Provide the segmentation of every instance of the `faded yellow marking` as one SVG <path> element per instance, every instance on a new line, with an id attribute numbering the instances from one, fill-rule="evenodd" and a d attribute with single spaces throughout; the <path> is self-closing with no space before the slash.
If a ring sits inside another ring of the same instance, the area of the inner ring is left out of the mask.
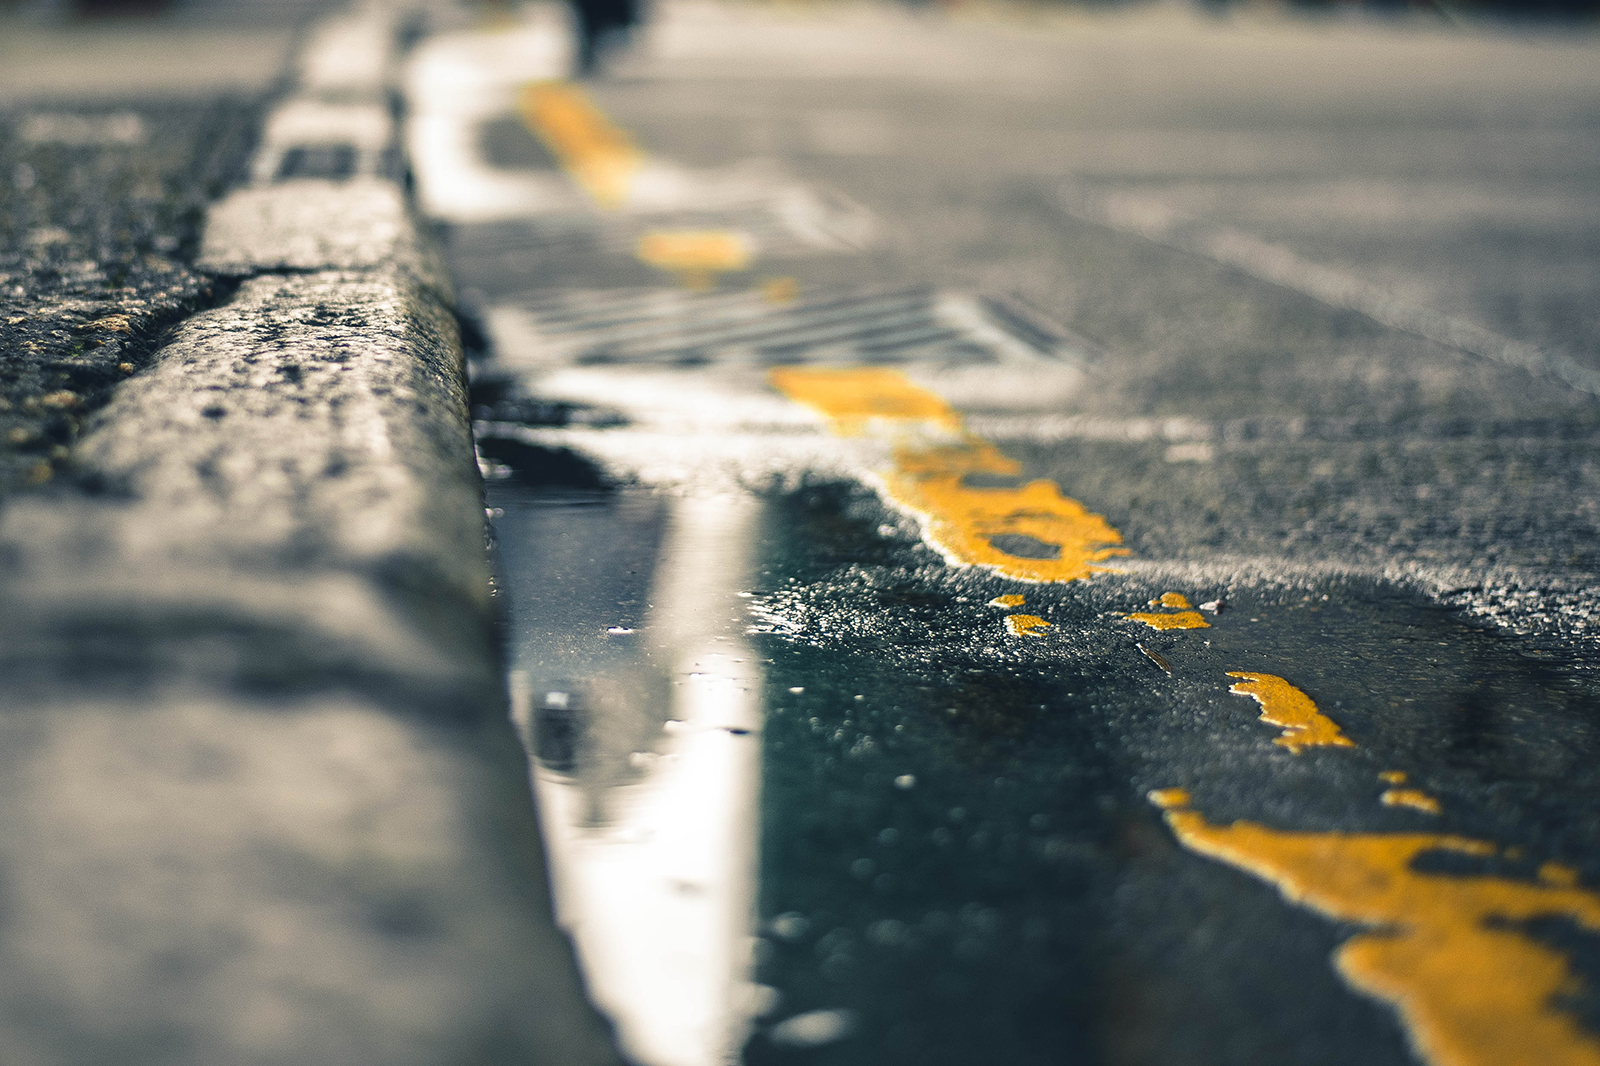
<path id="1" fill-rule="evenodd" d="M 1122 553 L 1120 534 L 1099 515 L 1091 513 L 1048 480 L 1035 480 L 1017 487 L 976 487 L 965 484 L 966 476 L 979 473 L 1015 476 L 1021 466 L 988 442 L 965 433 L 959 415 L 934 394 L 911 383 L 899 371 L 883 368 L 818 369 L 789 367 L 773 369 L 770 379 L 782 393 L 825 414 L 840 435 L 858 435 L 871 431 L 887 434 L 895 443 L 892 468 L 882 475 L 888 497 L 923 517 L 926 539 L 955 564 L 984 566 L 1007 578 L 1036 582 L 1074 581 L 1106 568 L 1095 564 Z M 993 545 L 995 537 L 1024 536 L 1052 547 L 1054 558 L 1032 558 L 1010 554 Z"/>
<path id="2" fill-rule="evenodd" d="M 997 597 L 988 602 L 988 606 L 1008 608 L 1022 606 L 1025 602 L 1025 596 L 1017 594 L 1005 594 Z"/>
<path id="3" fill-rule="evenodd" d="M 1440 813 L 1441 807 L 1438 801 L 1422 790 L 1411 788 L 1391 788 L 1381 794 L 1380 801 L 1387 806 L 1404 806 L 1426 813 L 1436 815 Z"/>
<path id="4" fill-rule="evenodd" d="M 1163 630 L 1209 628 L 1211 626 L 1198 611 L 1189 610 L 1169 613 L 1128 613 L 1125 617 L 1145 624 L 1154 629 Z"/>
<path id="5" fill-rule="evenodd" d="M 1537 871 L 1539 879 L 1547 884 L 1563 888 L 1574 888 L 1578 886 L 1578 872 L 1573 868 L 1554 861 L 1542 864 Z"/>
<path id="6" fill-rule="evenodd" d="M 1043 630 L 1050 627 L 1051 623 L 1036 615 L 1018 614 L 1007 616 L 1004 620 L 1008 633 L 1015 637 L 1043 637 Z"/>
<path id="7" fill-rule="evenodd" d="M 1600 932 L 1600 896 L 1570 884 L 1522 882 L 1496 876 L 1463 876 L 1421 872 L 1411 868 L 1416 857 L 1431 850 L 1490 857 L 1497 849 L 1487 842 L 1440 834 L 1377 834 L 1283 831 L 1244 821 L 1214 826 L 1173 796 L 1181 789 L 1150 793 L 1180 842 L 1192 850 L 1245 871 L 1276 886 L 1286 899 L 1337 920 L 1370 927 L 1343 944 L 1333 956 L 1338 973 L 1356 990 L 1394 1005 L 1418 1055 L 1433 1066 L 1600 1066 L 1600 1043 L 1557 1006 L 1558 997 L 1571 992 L 1577 979 L 1561 952 L 1517 933 L 1513 924 L 1548 915 L 1563 915 L 1591 932 Z"/>
<path id="8" fill-rule="evenodd" d="M 638 240 L 635 250 L 636 258 L 650 266 L 679 274 L 686 287 L 693 289 L 706 289 L 712 287 L 718 274 L 746 269 L 750 262 L 750 250 L 744 238 L 734 232 L 722 230 L 655 230 L 644 233 Z"/>
<path id="9" fill-rule="evenodd" d="M 1158 600 L 1150 601 L 1149 606 L 1158 607 L 1190 609 L 1192 605 L 1181 593 L 1166 592 Z"/>
<path id="10" fill-rule="evenodd" d="M 1355 746 L 1341 731 L 1335 723 L 1320 712 L 1311 699 L 1284 679 L 1273 675 L 1245 672 L 1229 672 L 1227 676 L 1243 679 L 1229 688 L 1231 693 L 1255 699 L 1261 705 L 1260 720 L 1284 728 L 1284 733 L 1273 741 L 1299 755 L 1304 748 L 1318 746 Z"/>
<path id="11" fill-rule="evenodd" d="M 760 284 L 760 291 L 763 298 L 769 303 L 780 304 L 791 303 L 799 297 L 799 284 L 796 278 L 788 276 L 767 278 Z"/>
<path id="12" fill-rule="evenodd" d="M 1407 782 L 1408 776 L 1404 771 L 1383 771 L 1378 774 L 1379 779 L 1389 784 L 1396 785 L 1401 785 Z"/>
<path id="13" fill-rule="evenodd" d="M 951 433 L 960 433 L 960 416 L 935 394 L 912 385 L 898 370 L 875 367 L 833 369 L 781 367 L 772 370 L 771 379 L 776 387 L 791 399 L 817 410 L 831 420 L 833 432 L 843 436 L 865 435 L 872 423 L 888 423 L 889 430 L 901 423 L 928 423 Z M 1015 472 L 1014 463 L 1003 472 Z"/>
<path id="14" fill-rule="evenodd" d="M 551 149 L 568 173 L 600 207 L 613 210 L 625 204 L 645 158 L 626 133 L 614 125 L 578 86 L 559 81 L 544 81 L 525 85 L 518 97 L 518 109 L 526 125 Z"/>

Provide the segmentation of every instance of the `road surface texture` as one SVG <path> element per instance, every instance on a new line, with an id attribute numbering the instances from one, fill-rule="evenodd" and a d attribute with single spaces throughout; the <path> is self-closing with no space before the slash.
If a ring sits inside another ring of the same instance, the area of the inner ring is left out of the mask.
<path id="1" fill-rule="evenodd" d="M 0 806 L 0 1059 L 7 1063 L 593 1063 L 718 1064 L 1600 1064 L 1600 666 L 1595 445 L 1600 415 L 1600 39 L 1587 29 L 1140 6 L 1110 10 L 665 3 L 602 79 L 574 84 L 564 10 L 545 6 L 173 0 L 145 19 L 84 20 L 45 0 L 6 7 L 0 27 Z"/>
<path id="2" fill-rule="evenodd" d="M 405 81 L 420 207 L 443 225 L 456 281 L 487 333 L 473 370 L 474 412 L 504 591 L 513 711 L 530 747 L 558 918 L 574 938 L 590 992 L 639 1063 L 1600 1063 L 1600 811 L 1596 811 L 1596 445 L 1600 398 L 1600 62 L 1594 35 L 1415 20 L 1297 20 L 1259 12 L 1216 21 L 1182 8 L 940 15 L 880 7 L 787 8 L 664 4 L 642 45 L 594 84 L 572 85 L 559 11 L 529 6 L 516 22 L 433 34 L 412 54 Z"/>

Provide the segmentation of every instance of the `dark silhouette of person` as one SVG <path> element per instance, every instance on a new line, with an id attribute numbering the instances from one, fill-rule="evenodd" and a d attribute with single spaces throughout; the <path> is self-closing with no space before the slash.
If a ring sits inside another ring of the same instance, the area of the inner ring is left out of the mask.
<path id="1" fill-rule="evenodd" d="M 600 74 L 607 54 L 626 45 L 640 19 L 640 0 L 570 0 L 577 30 L 576 73 L 580 78 Z"/>

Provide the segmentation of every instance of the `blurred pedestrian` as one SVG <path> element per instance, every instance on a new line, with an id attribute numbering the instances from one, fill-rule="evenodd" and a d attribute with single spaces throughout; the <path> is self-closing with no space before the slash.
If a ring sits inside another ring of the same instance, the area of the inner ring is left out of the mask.
<path id="1" fill-rule="evenodd" d="M 569 0 L 573 10 L 577 40 L 575 72 L 578 77 L 591 77 L 599 74 L 608 56 L 626 46 L 640 20 L 640 0 Z"/>

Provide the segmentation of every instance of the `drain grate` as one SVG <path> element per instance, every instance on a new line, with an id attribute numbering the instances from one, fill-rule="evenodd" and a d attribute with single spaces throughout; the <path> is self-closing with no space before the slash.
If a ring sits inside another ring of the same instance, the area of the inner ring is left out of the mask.
<path id="1" fill-rule="evenodd" d="M 1011 300 L 919 287 L 887 291 L 823 293 L 777 305 L 758 292 L 701 295 L 680 290 L 569 290 L 499 308 L 502 323 L 511 316 L 529 351 L 538 351 L 540 362 L 585 366 L 625 365 L 692 366 L 733 363 L 764 366 L 804 363 L 918 363 L 973 365 L 1082 359 L 1084 348 L 1065 331 Z"/>

